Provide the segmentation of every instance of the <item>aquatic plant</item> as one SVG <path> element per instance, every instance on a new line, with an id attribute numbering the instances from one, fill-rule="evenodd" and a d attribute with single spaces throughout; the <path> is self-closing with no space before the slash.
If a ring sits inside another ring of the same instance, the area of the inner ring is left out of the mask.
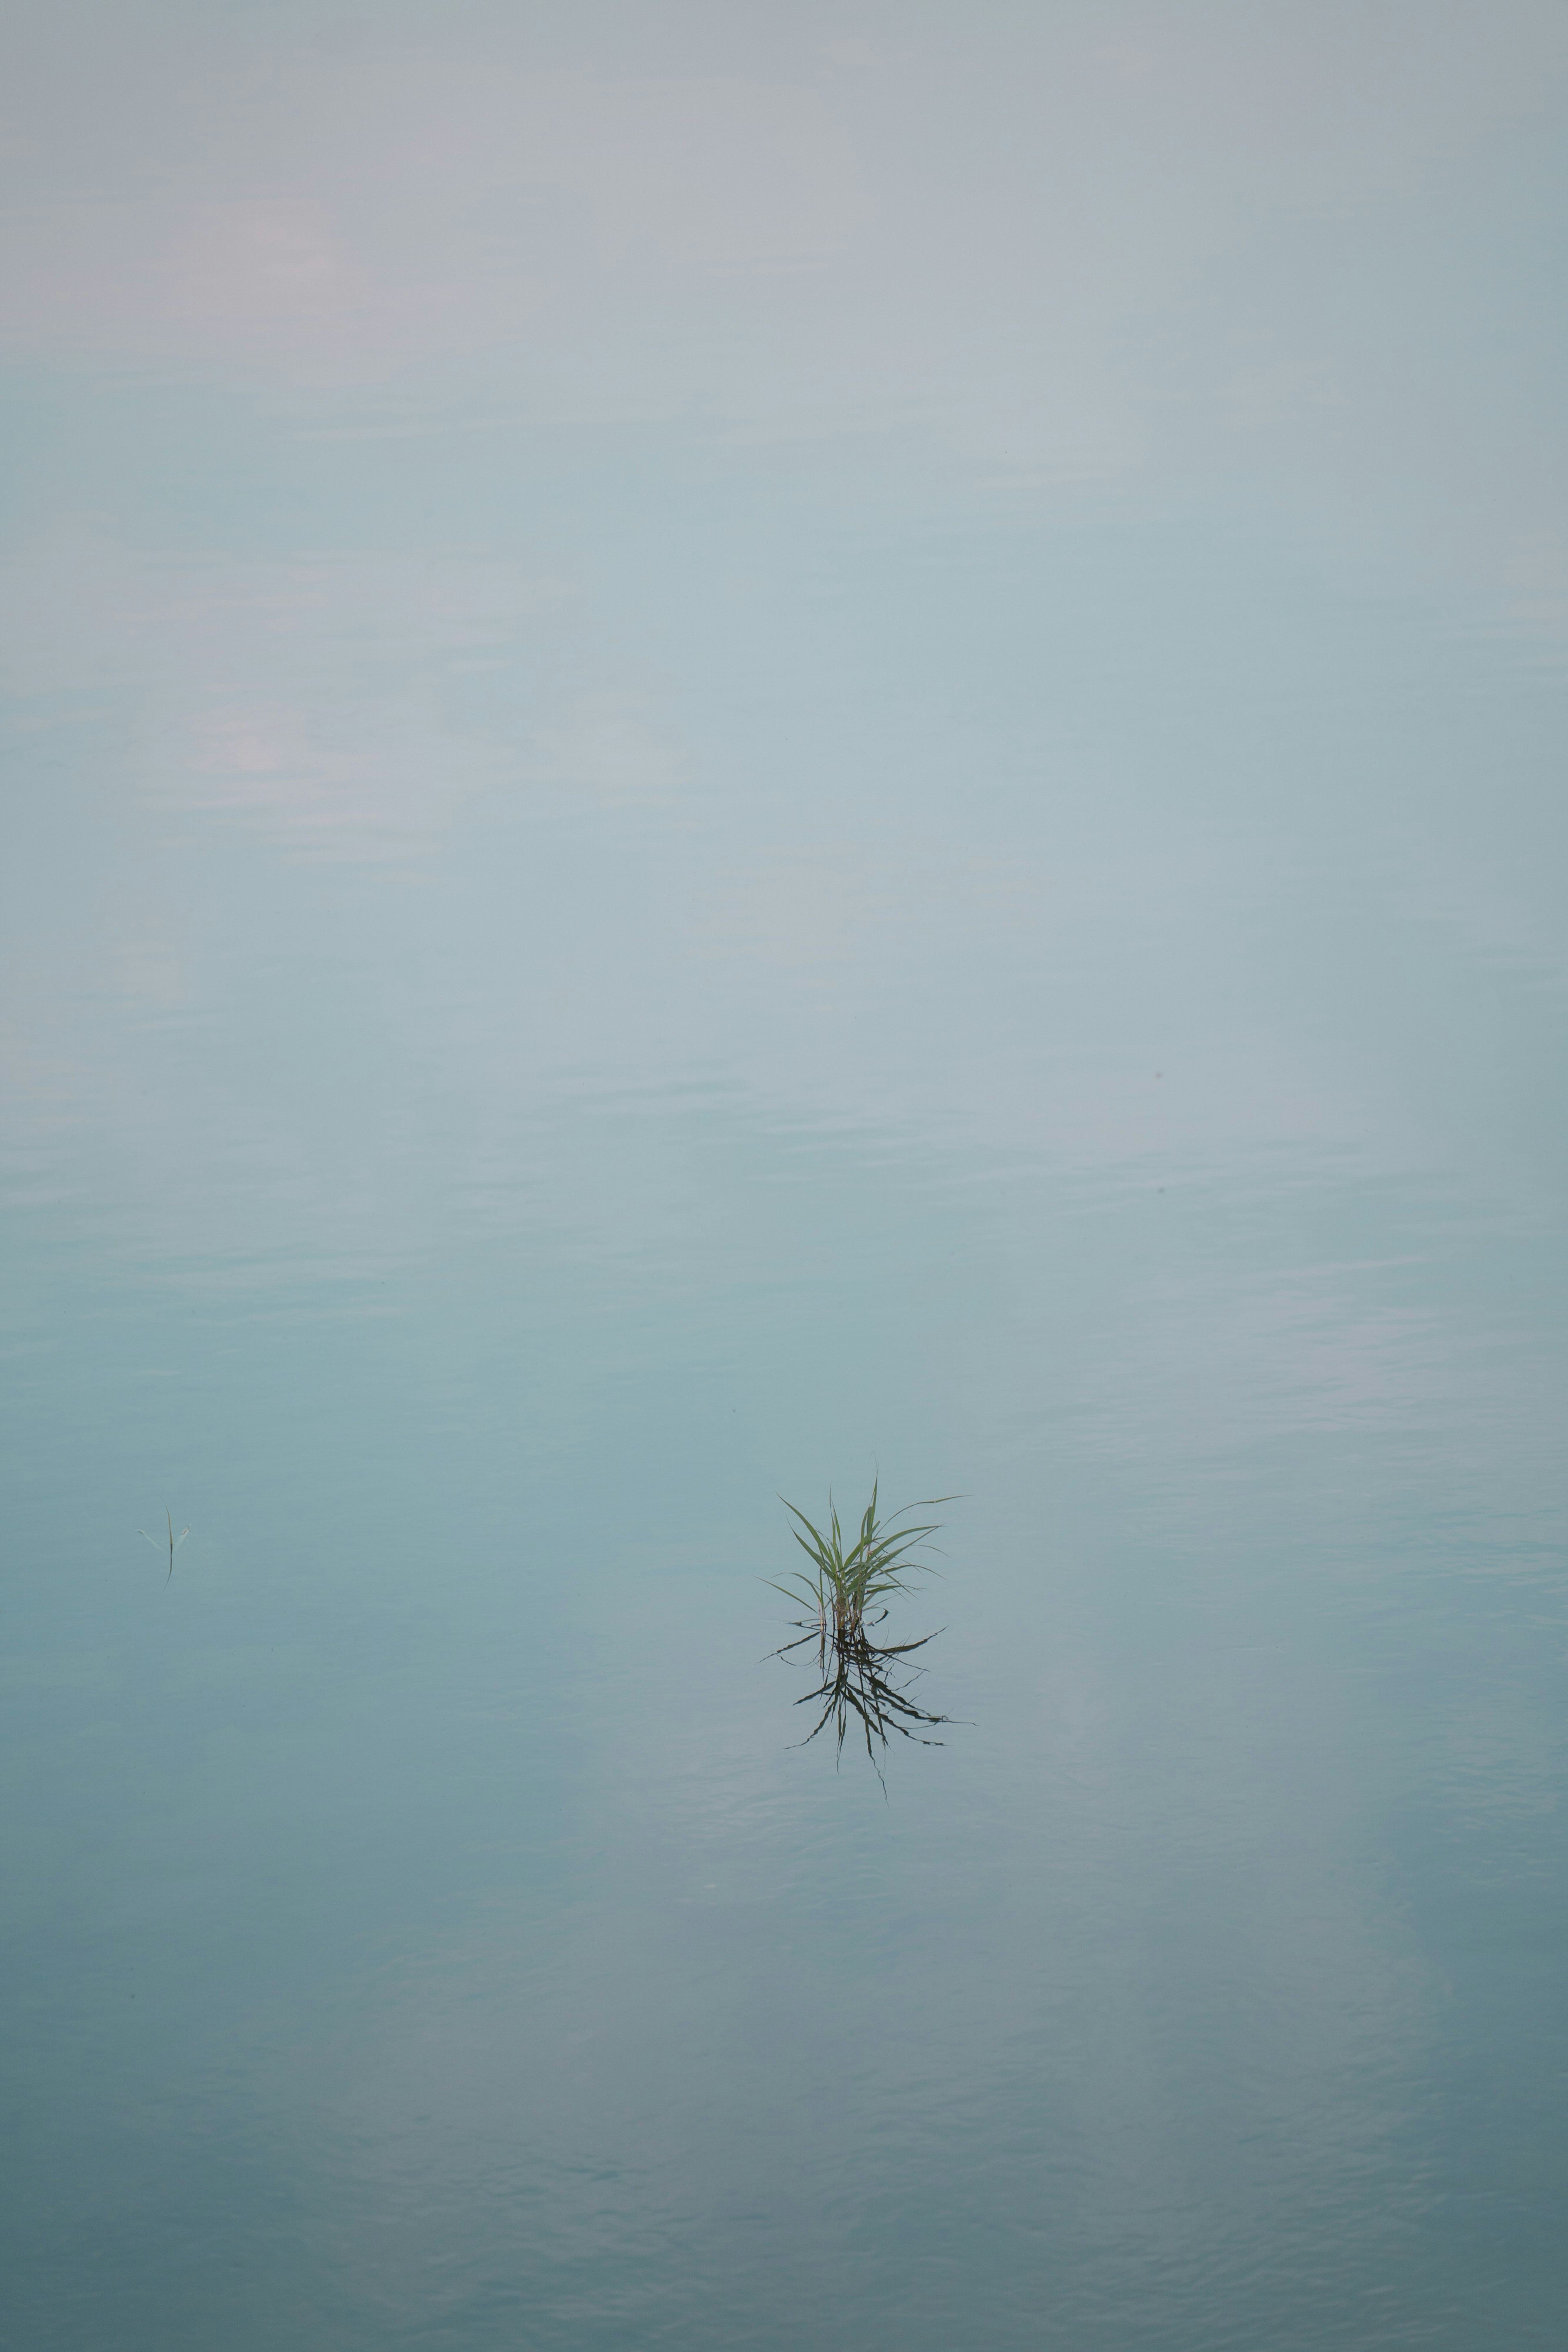
<path id="1" fill-rule="evenodd" d="M 191 1528 L 187 1526 L 177 1538 L 172 1529 L 172 1516 L 166 1505 L 166 1517 L 168 1524 L 168 1554 L 169 1565 L 167 1581 L 172 1579 L 174 1553 L 189 1534 Z M 162 1553 L 163 1547 L 162 1539 L 155 1538 L 141 1529 L 137 1530 L 154 1549 Z"/>
<path id="2" fill-rule="evenodd" d="M 851 1640 L 861 1633 L 868 1610 L 875 1610 L 893 1593 L 908 1591 L 910 1574 L 936 1572 L 911 1556 L 924 1538 L 939 1531 L 936 1522 L 901 1528 L 897 1523 L 916 1508 L 936 1507 L 955 1497 L 946 1496 L 912 1504 L 880 1524 L 877 1518 L 878 1483 L 873 1483 L 873 1495 L 861 1522 L 859 1538 L 846 1550 L 839 1517 L 830 1494 L 829 1533 L 825 1536 L 797 1507 L 779 1496 L 800 1526 L 790 1531 L 812 1565 L 810 1576 L 798 1573 L 782 1584 L 767 1580 L 775 1590 L 814 1609 L 825 1634 L 830 1625 L 837 1638 Z"/>
<path id="3" fill-rule="evenodd" d="M 935 1636 L 896 1643 L 877 1643 L 870 1630 L 886 1620 L 888 1597 L 909 1591 L 911 1575 L 936 1571 L 912 1556 L 922 1540 L 938 1530 L 935 1522 L 900 1528 L 909 1511 L 953 1498 L 946 1496 L 909 1506 L 884 1523 L 877 1520 L 878 1487 L 873 1484 L 873 1496 L 861 1522 L 859 1538 L 847 1547 L 831 1496 L 825 1535 L 791 1504 L 784 1503 L 800 1526 L 791 1531 L 811 1562 L 810 1573 L 798 1573 L 785 1582 L 763 1580 L 810 1612 L 797 1622 L 796 1638 L 771 1654 L 786 1660 L 815 1645 L 821 1682 L 795 1704 L 822 1703 L 822 1710 L 801 1747 L 832 1723 L 839 1756 L 852 1725 L 858 1725 L 880 1780 L 873 1742 L 888 1747 L 890 1732 L 927 1746 L 942 1745 L 914 1728 L 916 1725 L 937 1726 L 952 1719 L 923 1708 L 909 1696 L 910 1658 Z"/>

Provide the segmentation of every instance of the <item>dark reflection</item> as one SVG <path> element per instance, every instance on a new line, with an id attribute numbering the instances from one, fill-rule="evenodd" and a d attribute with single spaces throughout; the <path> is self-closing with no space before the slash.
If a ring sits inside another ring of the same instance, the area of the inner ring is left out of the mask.
<path id="1" fill-rule="evenodd" d="M 953 1718 L 920 1708 L 901 1685 L 923 1670 L 905 1667 L 904 1661 L 936 1637 L 930 1634 L 906 1643 L 877 1644 L 862 1628 L 848 1637 L 827 1626 L 801 1622 L 803 1628 L 796 1640 L 771 1654 L 783 1659 L 816 1642 L 822 1681 L 796 1703 L 802 1706 L 824 1699 L 822 1714 L 800 1745 L 809 1744 L 831 1721 L 840 1752 L 853 1719 L 865 1737 L 868 1755 L 876 1767 L 873 1739 L 886 1747 L 890 1731 L 928 1746 L 945 1744 L 922 1736 L 912 1726 L 946 1724 Z"/>
<path id="2" fill-rule="evenodd" d="M 887 1747 L 892 1733 L 926 1746 L 942 1745 L 915 1727 L 946 1724 L 953 1718 L 924 1708 L 910 1696 L 910 1685 L 925 1670 L 908 1662 L 936 1636 L 930 1633 L 901 1643 L 879 1642 L 873 1632 L 886 1621 L 890 1595 L 909 1591 L 911 1576 L 937 1572 L 915 1555 L 924 1539 L 937 1531 L 936 1523 L 902 1526 L 910 1511 L 953 1498 L 946 1496 L 908 1506 L 883 1522 L 878 1518 L 875 1484 L 856 1539 L 847 1547 L 831 1498 L 826 1533 L 785 1502 L 799 1526 L 791 1531 L 810 1561 L 810 1569 L 771 1587 L 806 1606 L 810 1613 L 796 1621 L 796 1637 L 770 1654 L 787 1660 L 814 1648 L 821 1681 L 796 1704 L 822 1704 L 821 1715 L 800 1745 L 808 1745 L 831 1723 L 840 1756 L 847 1735 L 857 1726 L 880 1779 L 875 1746 Z"/>

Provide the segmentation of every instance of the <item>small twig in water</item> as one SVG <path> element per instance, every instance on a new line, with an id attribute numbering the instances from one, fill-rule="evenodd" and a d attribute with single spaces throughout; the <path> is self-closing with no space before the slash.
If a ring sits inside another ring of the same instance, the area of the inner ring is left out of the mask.
<path id="1" fill-rule="evenodd" d="M 174 1553 L 191 1531 L 188 1526 L 176 1537 L 172 1529 L 172 1517 L 166 1505 L 166 1517 L 168 1524 L 168 1553 L 169 1566 L 166 1582 L 172 1579 Z M 163 1546 L 161 1540 L 147 1535 L 146 1530 L 137 1530 L 156 1550 L 162 1551 Z"/>

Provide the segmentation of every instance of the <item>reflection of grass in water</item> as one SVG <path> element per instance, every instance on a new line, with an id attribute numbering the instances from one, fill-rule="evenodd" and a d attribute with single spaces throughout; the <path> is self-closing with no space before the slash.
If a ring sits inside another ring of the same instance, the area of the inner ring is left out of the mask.
<path id="1" fill-rule="evenodd" d="M 903 1670 L 902 1662 L 933 1636 L 900 1644 L 874 1644 L 863 1629 L 843 1637 L 830 1626 L 809 1622 L 797 1639 L 773 1654 L 785 1659 L 813 1642 L 818 1644 L 822 1682 L 796 1703 L 800 1706 L 824 1700 L 823 1711 L 801 1745 L 809 1744 L 831 1720 L 840 1753 L 852 1719 L 864 1735 L 868 1756 L 875 1765 L 873 1738 L 886 1748 L 890 1731 L 925 1745 L 945 1744 L 921 1736 L 912 1726 L 945 1724 L 952 1718 L 919 1708 L 894 1679 Z"/>
<path id="2" fill-rule="evenodd" d="M 878 1643 L 868 1630 L 885 1620 L 888 1597 L 909 1590 L 911 1574 L 936 1572 L 912 1556 L 922 1539 L 936 1531 L 936 1523 L 900 1527 L 909 1511 L 931 1503 L 911 1505 L 883 1524 L 876 1520 L 877 1487 L 873 1494 L 861 1522 L 860 1536 L 846 1550 L 839 1517 L 830 1499 L 829 1533 L 823 1534 L 792 1505 L 785 1504 L 806 1534 L 792 1530 L 810 1563 L 810 1570 L 771 1587 L 810 1610 L 794 1640 L 773 1654 L 785 1659 L 815 1643 L 822 1681 L 796 1704 L 823 1703 L 822 1713 L 801 1745 L 809 1744 L 831 1721 L 840 1754 L 852 1723 L 858 1723 L 875 1767 L 874 1740 L 886 1747 L 892 1731 L 925 1745 L 944 1744 L 923 1737 L 914 1726 L 942 1724 L 951 1719 L 919 1707 L 904 1687 L 912 1671 L 905 1662 L 933 1636 L 896 1644 Z"/>

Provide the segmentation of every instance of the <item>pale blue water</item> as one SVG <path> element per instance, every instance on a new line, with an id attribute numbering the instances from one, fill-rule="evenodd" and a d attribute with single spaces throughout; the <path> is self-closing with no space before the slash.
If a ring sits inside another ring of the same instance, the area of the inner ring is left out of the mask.
<path id="1" fill-rule="evenodd" d="M 5 1559 L 0 2334 L 28 2352 L 584 2352 L 907 2347 L 907 2352 L 1482 2352 L 1563 2341 L 1565 2068 L 1564 1055 L 1561 18 L 1524 7 L 1372 20 L 1312 9 L 712 18 L 678 7 L 556 16 L 16 16 L 4 576 Z M 859 1510 L 878 1472 L 884 1501 L 946 1492 L 941 1581 L 900 1605 L 946 1744 L 834 1762 L 785 1665 L 786 1496 Z"/>

